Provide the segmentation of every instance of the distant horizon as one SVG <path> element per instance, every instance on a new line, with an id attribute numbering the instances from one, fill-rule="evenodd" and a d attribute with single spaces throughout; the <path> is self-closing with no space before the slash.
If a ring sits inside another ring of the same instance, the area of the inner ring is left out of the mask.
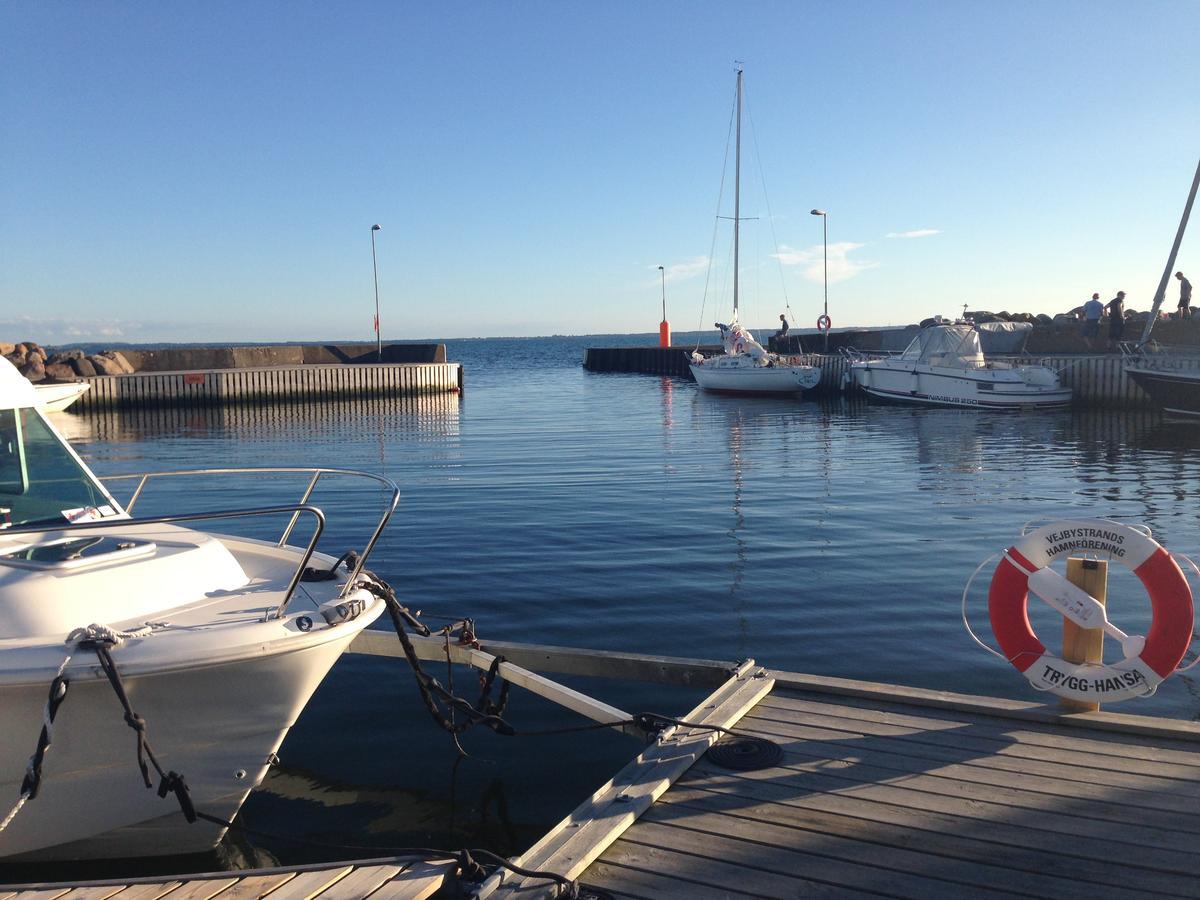
<path id="1" fill-rule="evenodd" d="M 79 340 L 55 343 L 31 341 L 45 347 L 55 349 L 70 349 L 79 347 L 102 346 L 110 349 L 212 347 L 297 346 L 302 345 L 333 345 L 374 346 L 375 340 L 336 339 L 317 340 L 197 341 L 133 341 Z M 658 332 L 600 332 L 584 334 L 501 335 L 469 337 L 439 337 L 382 339 L 383 347 L 393 344 L 425 344 L 458 341 L 583 339 L 612 337 L 625 338 L 646 338 L 647 342 L 657 345 L 659 337 Z M 902 330 L 916 326 L 918 322 L 905 325 L 859 326 L 832 329 L 832 333 Z M 707 336 L 708 331 L 672 331 L 672 344 L 677 336 Z M 821 334 L 817 329 L 791 328 L 789 334 L 808 336 Z M 774 334 L 774 329 L 749 328 L 762 341 Z M 719 331 L 712 329 L 713 344 L 719 344 Z M 23 343 L 23 340 L 9 343 Z"/>

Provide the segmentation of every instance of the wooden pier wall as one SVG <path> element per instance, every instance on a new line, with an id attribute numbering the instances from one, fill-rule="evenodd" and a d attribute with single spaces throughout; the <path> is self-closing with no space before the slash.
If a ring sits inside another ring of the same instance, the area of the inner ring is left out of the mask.
<path id="1" fill-rule="evenodd" d="M 1124 372 L 1120 354 L 1057 354 L 1016 357 L 994 357 L 999 360 L 1046 366 L 1059 372 L 1063 384 L 1074 391 L 1076 406 L 1132 410 L 1153 408 L 1148 397 Z M 619 372 L 692 377 L 688 365 L 690 350 L 685 348 L 629 347 L 625 348 L 588 348 L 585 354 L 584 369 L 596 372 Z M 819 366 L 822 371 L 821 381 L 813 394 L 832 395 L 845 391 L 849 376 L 850 361 L 844 355 L 808 353 L 796 357 L 807 364 Z M 702 352 L 720 352 L 718 347 L 701 347 Z"/>
<path id="2" fill-rule="evenodd" d="M 120 408 L 144 408 L 168 406 L 218 406 L 246 403 L 266 403 L 406 395 L 461 391 L 463 384 L 462 366 L 456 363 L 402 364 L 360 364 L 307 365 L 163 372 L 145 372 L 116 376 L 96 376 L 83 379 L 92 386 L 71 408 L 81 411 Z"/>

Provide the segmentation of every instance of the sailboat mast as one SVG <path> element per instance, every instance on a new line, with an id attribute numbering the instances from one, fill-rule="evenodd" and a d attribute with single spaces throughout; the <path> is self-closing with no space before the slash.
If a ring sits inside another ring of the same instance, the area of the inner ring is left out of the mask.
<path id="1" fill-rule="evenodd" d="M 734 273 L 733 286 L 733 295 L 734 315 L 736 320 L 738 311 L 739 289 L 739 236 L 740 214 L 740 163 L 741 141 L 742 93 L 743 72 L 740 68 L 737 72 L 736 105 L 735 181 L 734 207 L 733 258 Z"/>
<path id="2" fill-rule="evenodd" d="M 1185 232 L 1200 181 L 1200 165 L 1199 163 L 1191 188 L 1168 260 L 1155 295 L 1150 313 L 1140 340 L 1140 344 L 1147 343 L 1165 297 L 1165 293 L 1183 236 Z"/>

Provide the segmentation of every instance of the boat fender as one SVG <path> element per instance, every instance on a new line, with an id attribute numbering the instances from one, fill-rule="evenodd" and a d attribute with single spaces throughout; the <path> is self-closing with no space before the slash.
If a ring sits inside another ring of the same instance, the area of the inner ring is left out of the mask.
<path id="1" fill-rule="evenodd" d="M 992 576 L 988 601 L 991 627 L 1005 657 L 1038 689 L 1078 701 L 1109 702 L 1150 695 L 1175 670 L 1191 642 L 1193 630 L 1193 601 L 1189 583 L 1173 557 L 1148 534 L 1127 525 L 1103 519 L 1057 521 L 1030 532 L 1006 551 Z M 1118 561 L 1135 574 L 1149 593 L 1152 609 L 1152 624 L 1146 637 L 1126 634 L 1108 620 L 1104 606 L 1049 567 L 1054 560 L 1079 552 L 1099 554 Z M 1028 614 L 1027 600 L 1030 590 L 1081 628 L 1100 628 L 1120 641 L 1124 659 L 1111 665 L 1068 662 L 1050 653 L 1034 633 Z"/>
<path id="2" fill-rule="evenodd" d="M 819 331 L 829 331 L 831 328 L 831 319 L 827 314 L 823 314 L 816 319 L 816 326 Z"/>

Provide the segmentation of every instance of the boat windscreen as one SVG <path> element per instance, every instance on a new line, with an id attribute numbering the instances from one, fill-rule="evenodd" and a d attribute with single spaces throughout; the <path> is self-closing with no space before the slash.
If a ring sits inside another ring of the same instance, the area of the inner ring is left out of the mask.
<path id="1" fill-rule="evenodd" d="M 100 515 L 116 514 L 110 497 L 36 410 L 29 408 L 0 409 L 0 526 L 62 523 L 88 517 L 88 511 L 100 511 Z"/>

